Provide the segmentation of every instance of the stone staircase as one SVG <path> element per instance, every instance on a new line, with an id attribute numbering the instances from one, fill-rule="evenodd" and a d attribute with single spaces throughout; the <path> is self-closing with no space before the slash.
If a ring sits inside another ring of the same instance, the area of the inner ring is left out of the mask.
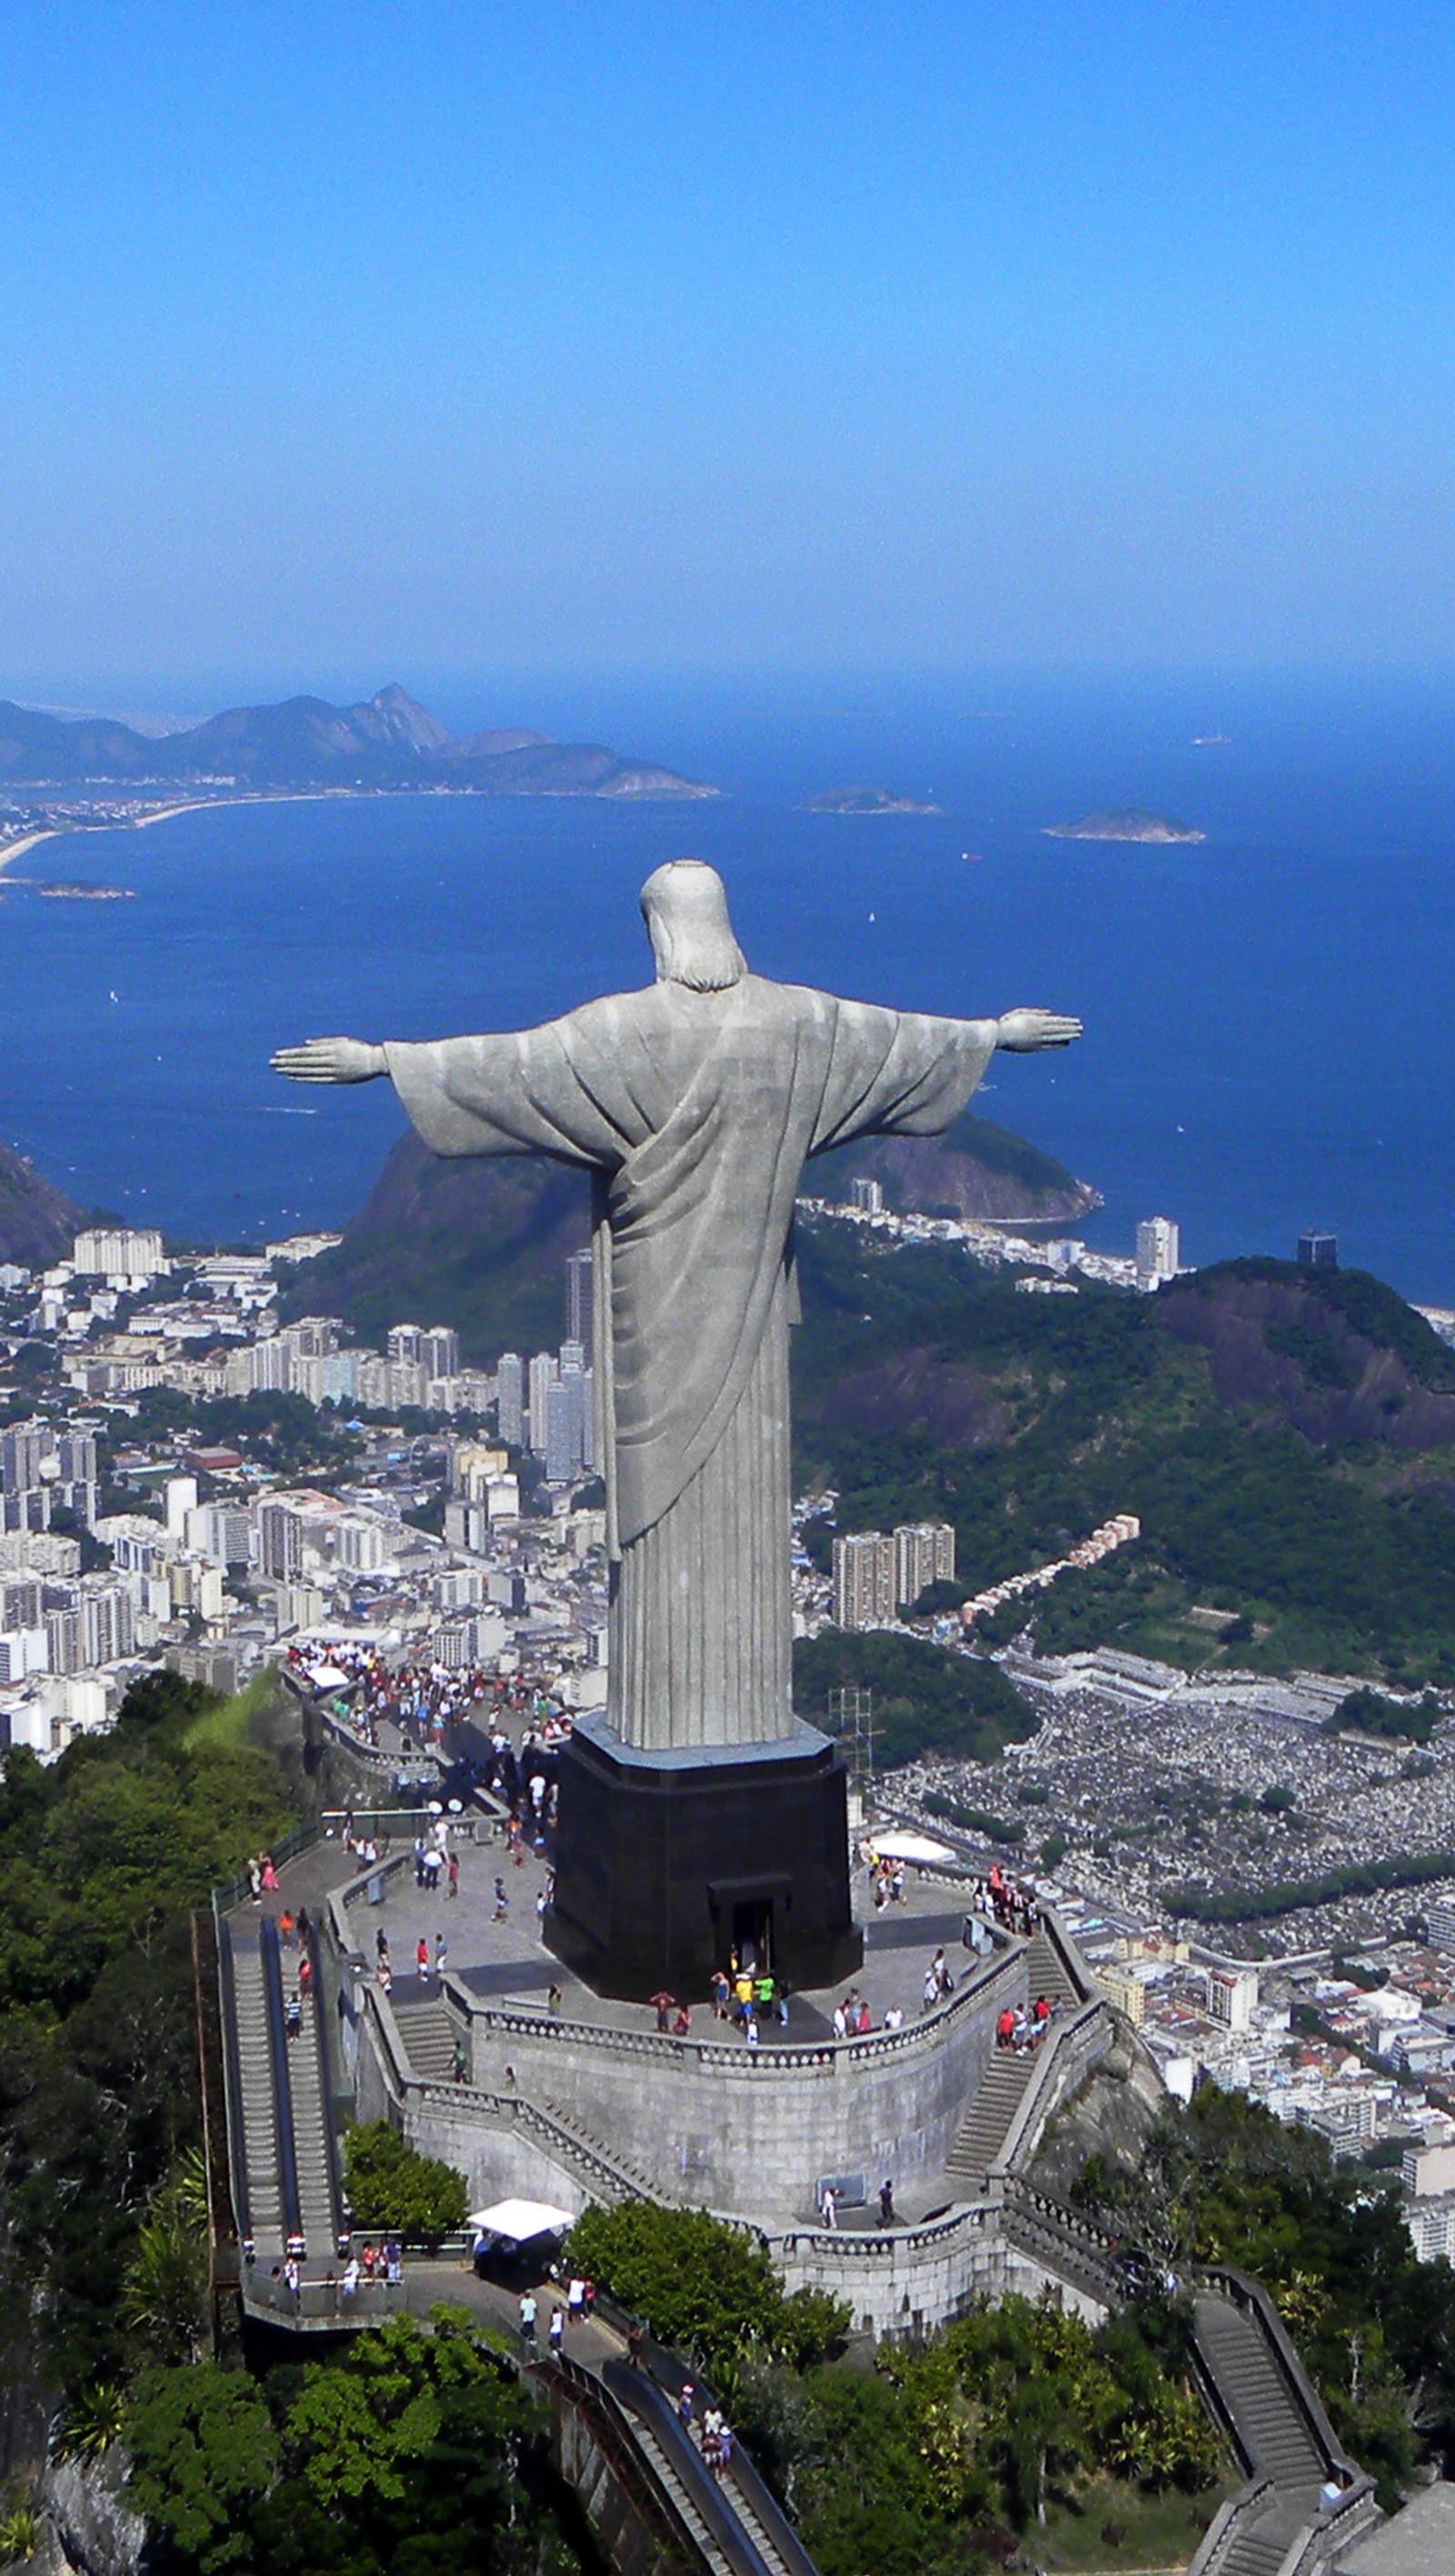
<path id="1" fill-rule="evenodd" d="M 1251 2486 L 1237 2500 L 1219 2537 L 1211 2534 L 1193 2562 L 1200 2576 L 1279 2576 L 1286 2565 L 1325 2569 L 1378 2515 L 1372 2496 L 1359 2506 L 1357 2489 L 1351 2498 L 1352 2520 L 1344 2520 L 1337 2537 L 1321 2523 L 1321 2494 L 1329 2475 L 1347 2478 L 1348 2470 L 1330 2433 L 1324 2441 L 1290 2387 L 1287 2367 L 1281 2366 L 1272 2328 L 1252 2307 L 1210 2284 L 1197 2291 L 1193 2304 L 1194 2344 L 1201 2374 L 1216 2395 L 1218 2413 L 1232 2426 L 1238 2448 L 1251 2471 Z"/>
<path id="2" fill-rule="evenodd" d="M 302 2030 L 289 2044 L 288 2059 L 300 2225 L 309 2254 L 327 2260 L 335 2249 L 339 2226 L 330 2143 L 319 2001 L 316 1995 L 303 2004 Z"/>
<path id="3" fill-rule="evenodd" d="M 452 2079 L 455 2027 L 442 2000 L 435 1995 L 410 2002 L 391 1997 L 394 2020 L 410 2069 L 417 2078 L 426 2082 L 447 2082 Z"/>
<path id="4" fill-rule="evenodd" d="M 995 2048 L 957 2136 L 947 2155 L 945 2171 L 957 2182 L 976 2192 L 984 2191 L 992 2163 L 1002 2147 L 1035 2065 L 1033 2053 Z"/>
<path id="5" fill-rule="evenodd" d="M 1003 2146 L 1037 2061 L 1036 2053 L 995 2048 L 946 2161 L 946 2174 L 957 2184 L 978 2193 L 985 2190 L 990 2169 Z M 1065 2011 L 1079 2007 L 1084 1998 L 1072 1982 L 1056 1946 L 1043 1929 L 1038 1929 L 1026 1948 L 1027 1998 L 1031 2003 L 1041 1994 Z"/>

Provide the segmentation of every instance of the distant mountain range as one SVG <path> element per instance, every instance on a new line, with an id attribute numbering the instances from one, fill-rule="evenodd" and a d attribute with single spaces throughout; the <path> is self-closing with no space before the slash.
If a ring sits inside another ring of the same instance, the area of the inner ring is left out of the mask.
<path id="1" fill-rule="evenodd" d="M 559 742 L 527 730 L 508 729 L 455 736 L 396 684 L 364 702 L 341 708 L 313 696 L 230 710 L 159 738 L 107 717 L 65 718 L 0 700 L 0 780 L 31 785 L 107 785 L 263 790 L 450 787 L 490 793 L 584 795 L 643 800 L 709 797 L 719 791 L 649 762 L 631 759 L 601 745 Z"/>

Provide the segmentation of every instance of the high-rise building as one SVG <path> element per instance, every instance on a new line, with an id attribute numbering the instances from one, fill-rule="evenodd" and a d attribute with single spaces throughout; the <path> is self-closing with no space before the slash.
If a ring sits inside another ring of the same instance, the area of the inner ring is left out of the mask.
<path id="1" fill-rule="evenodd" d="M 1136 1231 L 1136 1264 L 1139 1281 L 1148 1286 L 1175 1277 L 1179 1267 L 1179 1230 L 1176 1222 L 1163 1217 L 1153 1217 L 1139 1222 Z"/>
<path id="2" fill-rule="evenodd" d="M 911 1605 L 932 1582 L 953 1580 L 955 1569 L 955 1531 L 949 1522 L 926 1522 L 896 1527 L 893 1534 L 895 1550 L 895 1603 Z"/>
<path id="3" fill-rule="evenodd" d="M 197 1480 L 194 1476 L 168 1477 L 164 1491 L 166 1531 L 169 1537 L 186 1542 L 189 1515 L 197 1510 L 198 1500 Z"/>
<path id="4" fill-rule="evenodd" d="M 875 1179 L 864 1177 L 855 1177 L 851 1183 L 851 1203 L 856 1209 L 869 1214 L 878 1214 L 883 1212 L 883 1196 L 881 1184 Z"/>
<path id="5" fill-rule="evenodd" d="M 528 1436 L 531 1452 L 542 1456 L 546 1453 L 547 1390 L 557 1381 L 559 1364 L 553 1354 L 539 1352 L 530 1361 L 528 1375 L 529 1397 L 529 1415 Z"/>
<path id="6" fill-rule="evenodd" d="M 840 1627 L 851 1631 L 894 1621 L 895 1613 L 895 1543 L 893 1537 L 877 1531 L 835 1537 L 833 1548 L 834 1617 Z"/>
<path id="7" fill-rule="evenodd" d="M 563 1367 L 560 1376 L 545 1388 L 543 1453 L 547 1483 L 565 1485 L 581 1476 L 585 1446 L 584 1372 L 578 1367 Z M 533 1445 L 535 1447 L 533 1406 Z"/>
<path id="8" fill-rule="evenodd" d="M 1298 1266 L 1308 1269 L 1338 1268 L 1338 1237 L 1332 1232 L 1309 1230 L 1298 1237 L 1296 1255 Z"/>
<path id="9" fill-rule="evenodd" d="M 275 1502 L 262 1502 L 257 1509 L 259 1570 L 266 1577 L 283 1582 L 295 1582 L 301 1574 L 303 1554 L 303 1522 L 301 1514 L 286 1504 Z"/>
<path id="10" fill-rule="evenodd" d="M 391 1361 L 418 1364 L 423 1357 L 424 1332 L 418 1326 L 406 1323 L 390 1328 L 387 1335 L 387 1355 Z"/>
<path id="11" fill-rule="evenodd" d="M 421 1347 L 417 1355 L 431 1380 L 452 1378 L 458 1374 L 460 1366 L 460 1345 L 458 1333 L 451 1327 L 435 1326 L 420 1335 Z"/>
<path id="12" fill-rule="evenodd" d="M 591 1349 L 593 1324 L 593 1254 L 587 1247 L 568 1256 L 565 1264 L 566 1282 L 566 1338 L 581 1345 L 587 1351 Z"/>
<path id="13" fill-rule="evenodd" d="M 497 1412 L 499 1436 L 508 1446 L 519 1448 L 524 1443 L 524 1415 L 525 1393 L 524 1365 L 520 1355 L 508 1350 L 501 1355 L 497 1375 Z"/>

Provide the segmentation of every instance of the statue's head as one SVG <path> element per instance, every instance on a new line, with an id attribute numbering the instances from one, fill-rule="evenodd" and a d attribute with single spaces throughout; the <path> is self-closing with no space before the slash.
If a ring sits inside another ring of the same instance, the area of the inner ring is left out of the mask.
<path id="1" fill-rule="evenodd" d="M 695 990 L 721 990 L 733 984 L 748 971 L 730 924 L 724 885 L 716 870 L 704 862 L 686 858 L 671 861 L 655 870 L 642 887 L 640 900 L 656 960 L 658 980 L 673 981 Z"/>

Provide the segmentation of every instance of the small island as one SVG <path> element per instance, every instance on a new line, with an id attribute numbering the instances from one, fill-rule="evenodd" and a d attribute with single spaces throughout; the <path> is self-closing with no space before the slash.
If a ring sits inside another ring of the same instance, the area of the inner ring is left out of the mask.
<path id="1" fill-rule="evenodd" d="M 936 815 L 942 810 L 936 803 L 896 795 L 885 789 L 870 785 L 860 784 L 839 789 L 827 790 L 803 799 L 799 811 L 854 816 L 881 815 Z"/>
<path id="2" fill-rule="evenodd" d="M 1135 809 L 1093 812 L 1072 823 L 1042 827 L 1044 836 L 1083 840 L 1165 844 L 1202 842 L 1206 836 L 1202 830 L 1159 815 Z"/>
<path id="3" fill-rule="evenodd" d="M 58 881 L 36 885 L 35 891 L 42 899 L 99 902 L 109 902 L 135 899 L 135 889 L 81 881 Z"/>

